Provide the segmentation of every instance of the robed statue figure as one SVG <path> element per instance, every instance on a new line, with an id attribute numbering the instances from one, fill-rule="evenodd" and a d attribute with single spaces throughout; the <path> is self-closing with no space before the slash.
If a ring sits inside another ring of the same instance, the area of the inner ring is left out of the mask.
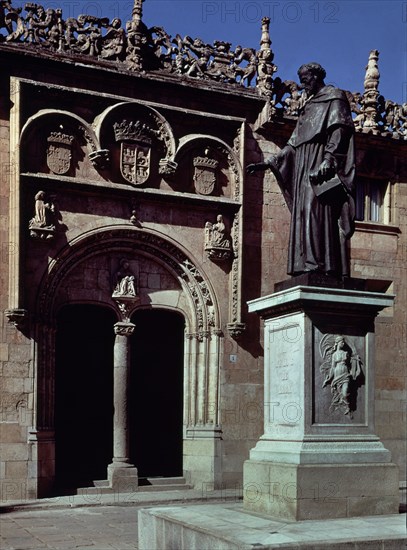
<path id="1" fill-rule="evenodd" d="M 305 90 L 306 98 L 300 111 L 296 127 L 287 144 L 278 155 L 272 157 L 266 162 L 248 165 L 247 170 L 249 174 L 269 168 L 273 171 L 281 187 L 291 212 L 291 220 L 287 274 L 294 275 L 312 271 L 317 271 L 340 278 L 349 276 L 349 240 L 354 230 L 354 215 L 355 211 L 354 194 L 355 161 L 354 144 L 354 126 L 348 100 L 343 91 L 324 83 L 325 71 L 318 63 L 310 63 L 301 66 L 298 72 L 301 87 Z"/>

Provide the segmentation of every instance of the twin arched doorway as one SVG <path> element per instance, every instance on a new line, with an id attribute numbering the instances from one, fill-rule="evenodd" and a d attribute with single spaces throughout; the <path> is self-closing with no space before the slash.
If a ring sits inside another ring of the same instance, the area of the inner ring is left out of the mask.
<path id="1" fill-rule="evenodd" d="M 114 311 L 101 306 L 86 304 L 73 304 L 62 307 L 57 317 L 55 383 L 56 484 L 59 493 L 82 487 L 90 486 L 94 480 L 105 479 L 107 466 L 112 461 L 113 429 L 113 355 L 114 335 L 113 326 L 117 320 Z M 131 462 L 137 466 L 139 477 L 167 476 L 182 476 L 183 407 L 184 331 L 185 320 L 180 313 L 164 309 L 139 309 L 133 315 L 131 321 L 137 326 L 131 338 L 131 359 L 129 401 L 130 444 Z"/>

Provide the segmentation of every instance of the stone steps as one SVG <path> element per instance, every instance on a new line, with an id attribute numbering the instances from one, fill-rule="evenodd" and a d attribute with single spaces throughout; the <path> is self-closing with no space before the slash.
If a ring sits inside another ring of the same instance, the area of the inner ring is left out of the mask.
<path id="1" fill-rule="evenodd" d="M 191 489 L 192 487 L 186 483 L 185 477 L 160 477 L 154 478 L 139 478 L 139 485 L 137 491 L 140 492 L 146 492 L 184 490 Z M 77 489 L 76 494 L 83 496 L 101 494 L 113 494 L 115 491 L 109 484 L 108 480 L 95 480 L 93 483 L 94 485 L 90 487 L 80 488 Z M 132 489 L 130 492 L 134 492 Z"/>

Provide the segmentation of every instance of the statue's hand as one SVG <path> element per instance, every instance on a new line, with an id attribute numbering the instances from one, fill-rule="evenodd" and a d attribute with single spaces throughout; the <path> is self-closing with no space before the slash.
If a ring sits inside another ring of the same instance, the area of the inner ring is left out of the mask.
<path id="1" fill-rule="evenodd" d="M 320 164 L 318 171 L 318 174 L 324 182 L 332 178 L 335 174 L 335 168 L 336 168 L 334 160 L 330 160 L 326 159 Z"/>
<path id="2" fill-rule="evenodd" d="M 253 163 L 248 165 L 247 165 L 246 169 L 247 173 L 251 175 L 258 171 L 264 171 L 270 166 L 266 163 Z"/>

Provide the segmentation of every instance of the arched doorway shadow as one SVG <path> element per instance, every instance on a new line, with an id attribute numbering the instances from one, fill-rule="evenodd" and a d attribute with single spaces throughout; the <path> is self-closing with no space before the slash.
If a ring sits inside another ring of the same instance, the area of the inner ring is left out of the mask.
<path id="1" fill-rule="evenodd" d="M 136 326 L 132 339 L 131 360 L 131 377 L 129 403 L 130 415 L 130 450 L 131 462 L 137 466 L 139 477 L 170 477 L 182 475 L 183 409 L 184 330 L 185 320 L 181 314 L 163 309 L 143 309 L 135 312 L 131 320 Z"/>
<path id="2" fill-rule="evenodd" d="M 56 482 L 56 490 L 58 494 L 69 493 L 80 487 L 90 487 L 94 480 L 105 479 L 107 466 L 112 458 L 113 408 L 113 367 L 114 325 L 117 320 L 114 312 L 104 307 L 86 304 L 73 304 L 62 307 L 57 317 L 55 389 Z"/>

